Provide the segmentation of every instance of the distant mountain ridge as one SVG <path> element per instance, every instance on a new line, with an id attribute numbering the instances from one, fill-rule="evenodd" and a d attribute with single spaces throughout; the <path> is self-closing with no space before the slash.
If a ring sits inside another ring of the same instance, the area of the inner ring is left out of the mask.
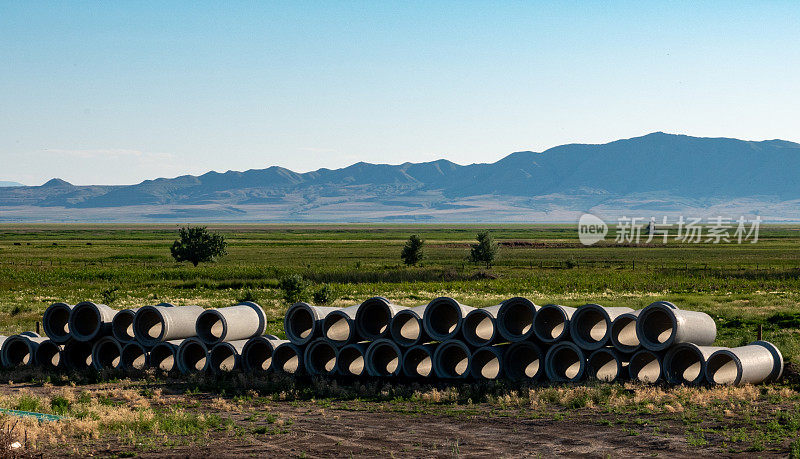
<path id="1" fill-rule="evenodd" d="M 0 181 L 0 187 L 9 187 L 26 186 L 18 182 L 8 181 Z"/>
<path id="2" fill-rule="evenodd" d="M 393 165 L 360 162 L 341 169 L 321 169 L 301 174 L 278 166 L 261 169 L 155 179 L 128 186 L 77 186 L 56 178 L 39 187 L 0 188 L 0 207 L 8 212 L 17 207 L 58 208 L 75 212 L 92 209 L 123 215 L 128 208 L 134 220 L 184 218 L 198 211 L 198 218 L 306 220 L 331 220 L 362 219 L 353 215 L 375 215 L 364 220 L 382 219 L 441 220 L 443 216 L 468 216 L 468 220 L 494 220 L 517 210 L 557 215 L 624 203 L 649 210 L 711 207 L 743 201 L 766 202 L 772 206 L 800 199 L 800 144 L 781 140 L 747 141 L 728 138 L 701 138 L 659 132 L 603 144 L 572 144 L 555 147 L 539 153 L 527 151 L 513 153 L 492 164 L 460 165 L 447 160 Z M 152 213 L 152 208 L 170 208 L 167 212 Z M 493 213 L 491 202 L 496 201 L 498 213 Z"/>

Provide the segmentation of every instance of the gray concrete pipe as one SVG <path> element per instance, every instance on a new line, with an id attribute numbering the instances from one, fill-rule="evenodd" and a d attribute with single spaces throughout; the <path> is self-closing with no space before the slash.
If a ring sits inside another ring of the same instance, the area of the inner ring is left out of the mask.
<path id="1" fill-rule="evenodd" d="M 570 320 L 570 335 L 573 341 L 581 348 L 588 351 L 593 351 L 604 347 L 609 341 L 613 321 L 621 315 L 628 313 L 632 313 L 633 309 L 625 307 L 606 307 L 596 304 L 586 304 L 577 308 Z"/>
<path id="2" fill-rule="evenodd" d="M 706 380 L 705 375 L 706 361 L 714 352 L 728 348 L 713 346 L 701 346 L 691 343 L 680 343 L 669 349 L 664 356 L 663 363 L 664 379 L 671 384 L 681 384 L 694 385 L 703 383 Z"/>
<path id="3" fill-rule="evenodd" d="M 497 326 L 501 335 L 507 340 L 511 342 L 523 341 L 533 336 L 534 332 L 533 323 L 539 307 L 526 298 L 518 297 L 513 297 L 502 302 L 496 316 L 497 320 Z"/>
<path id="4" fill-rule="evenodd" d="M 73 338 L 78 341 L 88 342 L 112 334 L 112 321 L 117 311 L 105 305 L 91 302 L 81 302 L 74 306 L 69 317 L 69 329 Z"/>
<path id="5" fill-rule="evenodd" d="M 434 370 L 433 359 L 436 349 L 440 345 L 437 343 L 430 343 L 416 345 L 406 349 L 404 353 L 401 366 L 404 375 L 411 378 L 428 378 L 434 375 Z"/>
<path id="6" fill-rule="evenodd" d="M 391 340 L 383 338 L 372 342 L 367 348 L 365 356 L 365 362 L 367 373 L 371 376 L 381 377 L 396 376 L 400 374 L 402 370 L 402 352 L 398 345 Z"/>
<path id="7" fill-rule="evenodd" d="M 548 304 L 539 309 L 535 315 L 534 324 L 534 333 L 539 340 L 544 343 L 553 343 L 569 338 L 570 320 L 576 310 L 575 308 L 553 304 Z"/>
<path id="8" fill-rule="evenodd" d="M 298 374 L 304 372 L 303 357 L 303 352 L 300 347 L 297 346 L 290 342 L 284 342 L 277 346 L 274 350 L 272 358 L 272 367 L 274 371 L 290 374 Z"/>
<path id="9" fill-rule="evenodd" d="M 614 382 L 628 378 L 628 362 L 624 355 L 619 352 L 616 349 L 607 347 L 596 350 L 590 354 L 587 360 L 587 372 L 588 378 L 606 382 Z"/>
<path id="10" fill-rule="evenodd" d="M 325 338 L 317 338 L 306 346 L 303 356 L 303 360 L 306 373 L 312 376 L 323 375 L 333 375 L 336 371 L 336 347 Z"/>
<path id="11" fill-rule="evenodd" d="M 655 383 L 664 379 L 663 368 L 663 353 L 655 352 L 646 349 L 642 349 L 631 356 L 628 367 L 630 380 L 646 383 Z"/>
<path id="12" fill-rule="evenodd" d="M 495 380 L 503 377 L 504 359 L 505 350 L 510 346 L 506 344 L 487 346 L 476 349 L 471 355 L 470 368 L 470 373 L 473 378 L 478 379 L 482 379 Z"/>
<path id="13" fill-rule="evenodd" d="M 135 314 L 140 308 L 130 308 L 128 309 L 121 310 L 117 313 L 112 321 L 112 335 L 123 345 L 128 343 L 132 343 L 136 341 L 135 333 L 133 325 Z M 174 307 L 174 305 L 167 303 L 160 303 L 155 306 L 166 307 Z"/>
<path id="14" fill-rule="evenodd" d="M 748 384 L 756 384 L 776 381 L 781 378 L 784 366 L 782 354 L 775 345 L 766 341 L 755 341 L 746 346 L 732 348 L 717 351 L 708 358 L 706 365 L 706 375 L 707 381 L 713 384 L 739 385 Z"/>
<path id="15" fill-rule="evenodd" d="M 324 318 L 330 313 L 341 308 L 313 306 L 304 302 L 298 302 L 289 307 L 284 317 L 284 329 L 287 339 L 297 346 L 305 345 L 314 339 L 322 335 L 322 326 Z"/>
<path id="16" fill-rule="evenodd" d="M 426 332 L 433 340 L 442 342 L 456 338 L 461 330 L 464 317 L 476 308 L 460 304 L 450 297 L 440 297 L 433 300 L 428 304 L 424 314 L 423 321 L 424 328 Z"/>
<path id="17" fill-rule="evenodd" d="M 4 367 L 8 368 L 32 365 L 35 363 L 35 354 L 40 344 L 49 339 L 30 332 L 25 332 L 27 333 L 8 336 L 0 349 L 0 358 Z"/>
<path id="18" fill-rule="evenodd" d="M 149 367 L 149 353 L 142 345 L 137 342 L 131 342 L 126 344 L 122 347 L 121 360 L 122 368 L 128 370 L 136 370 L 140 371 Z"/>
<path id="19" fill-rule="evenodd" d="M 428 304 L 402 310 L 396 313 L 393 318 L 390 325 L 390 331 L 392 339 L 401 347 L 409 347 L 421 344 L 429 341 L 429 337 L 425 331 L 423 322 L 423 318 Z"/>
<path id="20" fill-rule="evenodd" d="M 62 355 L 63 345 L 57 343 L 49 339 L 40 343 L 36 350 L 35 359 L 36 364 L 48 370 L 54 370 L 63 368 L 64 362 Z"/>
<path id="21" fill-rule="evenodd" d="M 288 340 L 271 339 L 267 336 L 259 336 L 248 339 L 241 352 L 243 367 L 246 370 L 252 372 L 266 372 L 271 370 L 273 362 L 272 358 L 276 347 L 285 343 L 289 343 Z"/>
<path id="22" fill-rule="evenodd" d="M 146 347 L 154 346 L 161 342 L 171 341 L 196 336 L 196 320 L 204 310 L 201 306 L 189 305 L 191 306 L 145 306 L 136 311 L 133 323 L 135 338 Z"/>
<path id="23" fill-rule="evenodd" d="M 50 305 L 45 311 L 42 318 L 42 325 L 45 335 L 56 344 L 64 344 L 72 337 L 70 332 L 69 323 L 69 317 L 74 306 L 62 302 L 58 302 Z"/>
<path id="24" fill-rule="evenodd" d="M 359 307 L 355 316 L 356 328 L 361 339 L 368 341 L 374 341 L 388 335 L 391 322 L 396 313 L 407 308 L 393 304 L 387 299 L 383 297 L 372 297 L 363 302 Z"/>
<path id="25" fill-rule="evenodd" d="M 339 309 L 332 311 L 325 316 L 322 327 L 322 335 L 326 338 L 333 344 L 339 347 L 355 342 L 359 341 L 359 334 L 355 323 L 356 315 L 360 305 L 355 305 L 348 307 Z"/>
<path id="26" fill-rule="evenodd" d="M 243 366 L 241 357 L 243 349 L 248 340 L 238 340 L 221 342 L 215 345 L 209 352 L 209 366 L 214 373 L 219 374 L 241 370 Z"/>
<path id="27" fill-rule="evenodd" d="M 195 326 L 196 335 L 209 346 L 226 341 L 246 340 L 252 337 L 262 335 L 266 327 L 266 316 L 264 310 L 257 304 L 253 302 L 243 302 L 236 305 L 222 308 L 204 310 L 197 318 Z"/>
<path id="28" fill-rule="evenodd" d="M 610 340 L 612 345 L 621 353 L 632 354 L 640 349 L 640 343 L 636 333 L 636 325 L 638 316 L 642 310 L 637 310 L 630 313 L 621 314 L 612 322 Z"/>
<path id="29" fill-rule="evenodd" d="M 552 346 L 547 352 L 545 359 L 545 371 L 549 380 L 553 382 L 576 382 L 582 380 L 586 374 L 586 359 L 582 350 L 575 343 L 568 341 L 562 341 Z"/>
<path id="30" fill-rule="evenodd" d="M 72 340 L 65 344 L 62 353 L 65 367 L 74 370 L 83 371 L 88 370 L 93 368 L 93 361 L 92 357 L 93 343 L 84 341 Z"/>
<path id="31" fill-rule="evenodd" d="M 501 337 L 497 325 L 497 315 L 501 305 L 491 306 L 492 307 L 474 309 L 465 316 L 462 327 L 462 334 L 465 341 L 470 345 L 476 348 L 491 345 Z"/>
<path id="32" fill-rule="evenodd" d="M 338 374 L 345 376 L 362 376 L 367 374 L 365 362 L 365 355 L 369 343 L 365 342 L 354 343 L 338 348 L 336 356 L 336 366 Z"/>
<path id="33" fill-rule="evenodd" d="M 433 360 L 434 364 L 434 371 L 439 378 L 446 379 L 457 379 L 466 378 L 470 373 L 470 365 L 471 353 L 469 348 L 464 342 L 454 339 L 440 343 L 436 349 Z"/>
<path id="34" fill-rule="evenodd" d="M 674 345 L 685 342 L 693 343 L 702 346 L 712 345 L 716 337 L 716 325 L 714 321 L 709 315 L 702 312 L 677 309 L 671 303 L 663 302 L 655 302 L 644 308 L 639 314 L 636 328 L 637 336 L 643 348 L 653 351 L 662 351 Z"/>
<path id="35" fill-rule="evenodd" d="M 504 363 L 504 373 L 508 379 L 519 381 L 524 380 L 539 380 L 544 373 L 544 359 L 545 355 L 540 347 L 530 341 L 521 341 L 513 343 L 505 350 Z"/>
<path id="36" fill-rule="evenodd" d="M 116 339 L 110 336 L 107 336 L 95 342 L 92 351 L 92 364 L 96 370 L 114 369 L 118 369 L 122 368 L 122 347 Z"/>
<path id="37" fill-rule="evenodd" d="M 160 342 L 153 347 L 149 352 L 149 365 L 153 368 L 166 372 L 172 372 L 179 369 L 178 364 L 178 351 L 185 339 L 179 339 L 177 340 L 173 340 Z"/>
<path id="38" fill-rule="evenodd" d="M 180 372 L 184 374 L 199 372 L 204 372 L 209 368 L 208 349 L 204 342 L 200 339 L 196 337 L 192 337 L 184 340 L 178 348 L 177 357 L 177 365 Z"/>

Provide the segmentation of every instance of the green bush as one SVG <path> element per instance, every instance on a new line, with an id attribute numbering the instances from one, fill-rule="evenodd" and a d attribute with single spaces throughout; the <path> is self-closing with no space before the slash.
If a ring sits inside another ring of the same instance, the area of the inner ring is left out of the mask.
<path id="1" fill-rule="evenodd" d="M 283 294 L 283 298 L 290 303 L 294 303 L 305 300 L 308 288 L 308 283 L 300 274 L 292 274 L 281 279 L 279 284 Z"/>

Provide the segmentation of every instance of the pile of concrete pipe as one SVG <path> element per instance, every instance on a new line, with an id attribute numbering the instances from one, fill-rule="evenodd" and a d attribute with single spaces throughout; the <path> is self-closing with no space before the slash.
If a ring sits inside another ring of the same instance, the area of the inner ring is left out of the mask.
<path id="1" fill-rule="evenodd" d="M 446 296 L 416 307 L 401 307 L 382 297 L 373 297 L 358 305 L 342 308 L 314 306 L 303 302 L 290 305 L 284 318 L 285 341 L 265 334 L 266 318 L 263 309 L 252 301 L 216 309 L 165 304 L 118 311 L 101 304 L 85 302 L 74 305 L 55 303 L 46 310 L 42 319 L 46 338 L 30 332 L 0 338 L 0 362 L 7 368 L 36 364 L 49 369 L 107 369 L 140 370 L 154 368 L 169 372 L 281 372 L 291 374 L 454 379 L 576 382 L 588 379 L 611 381 L 633 380 L 647 383 L 692 384 L 753 384 L 778 380 L 784 368 L 780 351 L 771 342 L 757 341 L 738 348 L 713 347 L 717 331 L 713 319 L 705 313 L 681 309 L 666 301 L 655 302 L 641 310 L 588 304 L 575 308 L 552 304 L 540 307 L 525 298 L 515 297 L 491 307 L 473 308 Z"/>

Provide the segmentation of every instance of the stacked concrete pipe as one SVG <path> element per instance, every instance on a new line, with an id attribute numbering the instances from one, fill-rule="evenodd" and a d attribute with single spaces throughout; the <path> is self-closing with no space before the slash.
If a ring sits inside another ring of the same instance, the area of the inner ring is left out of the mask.
<path id="1" fill-rule="evenodd" d="M 336 358 L 337 352 L 336 347 L 324 338 L 317 338 L 306 346 L 303 357 L 303 361 L 307 373 L 312 376 L 321 375 L 332 375 L 336 373 Z"/>
<path id="2" fill-rule="evenodd" d="M 92 364 L 97 370 L 116 369 L 122 368 L 122 347 L 116 339 L 108 335 L 94 343 L 92 350 Z"/>
<path id="3" fill-rule="evenodd" d="M 69 325 L 69 319 L 74 306 L 62 302 L 58 302 L 50 305 L 45 311 L 42 318 L 42 326 L 45 334 L 53 343 L 60 344 L 64 344 L 72 338 Z"/>
<path id="4" fill-rule="evenodd" d="M 47 338 L 41 337 L 37 334 L 32 332 L 25 332 L 21 334 L 8 336 L 3 342 L 0 351 L 0 358 L 4 367 L 9 368 L 21 366 L 34 365 L 36 352 L 41 343 L 47 340 Z"/>
<path id="5" fill-rule="evenodd" d="M 465 341 L 470 345 L 477 348 L 490 345 L 497 341 L 500 337 L 497 321 L 498 312 L 502 305 L 490 306 L 492 307 L 474 309 L 468 313 L 464 319 L 462 329 L 462 334 Z"/>
<path id="6" fill-rule="evenodd" d="M 612 324 L 620 315 L 633 313 L 632 308 L 622 307 L 604 307 L 597 304 L 586 304 L 577 308 L 570 320 L 570 336 L 575 343 L 584 350 L 589 351 L 593 351 L 604 347 L 609 341 L 611 334 Z"/>
<path id="7" fill-rule="evenodd" d="M 143 370 L 149 367 L 149 351 L 137 342 L 130 342 L 123 345 L 121 356 L 121 365 L 123 369 L 130 370 Z"/>
<path id="8" fill-rule="evenodd" d="M 428 378 L 434 375 L 434 356 L 438 344 L 434 343 L 416 345 L 406 349 L 403 356 L 402 363 L 402 371 L 405 376 L 411 378 Z"/>
<path id="9" fill-rule="evenodd" d="M 524 380 L 532 381 L 540 379 L 544 372 L 544 359 L 545 355 L 539 346 L 530 341 L 521 341 L 510 344 L 505 350 L 504 367 L 504 373 L 508 379 L 519 381 Z"/>
<path id="10" fill-rule="evenodd" d="M 178 369 L 181 373 L 186 374 L 198 372 L 204 372 L 209 368 L 208 349 L 204 341 L 196 337 L 192 337 L 183 340 L 178 349 L 177 356 L 177 361 Z"/>
<path id="11" fill-rule="evenodd" d="M 69 330 L 71 335 L 76 341 L 89 342 L 112 334 L 112 322 L 118 311 L 115 310 L 106 305 L 86 301 L 77 304 L 72 309 L 69 318 Z"/>
<path id="12" fill-rule="evenodd" d="M 270 339 L 264 336 L 258 336 L 248 340 L 243 347 L 241 353 L 243 368 L 248 371 L 253 372 L 264 372 L 272 370 L 273 364 L 272 358 L 276 347 L 290 342 L 287 340 Z"/>
<path id="13" fill-rule="evenodd" d="M 594 351 L 590 354 L 587 361 L 588 378 L 606 382 L 614 382 L 628 378 L 628 359 L 616 349 L 605 347 Z"/>
<path id="14" fill-rule="evenodd" d="M 363 342 L 346 345 L 337 350 L 336 359 L 336 365 L 337 373 L 344 376 L 353 376 L 357 377 L 366 375 L 367 373 L 365 362 L 365 357 L 368 343 Z"/>
<path id="15" fill-rule="evenodd" d="M 574 343 L 569 341 L 562 341 L 552 346 L 547 352 L 545 359 L 545 371 L 550 381 L 557 382 L 576 382 L 581 380 L 585 377 L 586 369 L 586 358 L 581 348 Z"/>
<path id="16" fill-rule="evenodd" d="M 374 341 L 390 334 L 390 324 L 394 316 L 400 311 L 406 308 L 394 304 L 384 297 L 372 297 L 363 302 L 358 308 L 355 317 L 356 328 L 361 339 L 368 341 Z"/>
<path id="17" fill-rule="evenodd" d="M 145 306 L 137 310 L 134 317 L 133 326 L 136 339 L 143 345 L 147 347 L 152 347 L 160 343 L 193 337 L 196 335 L 196 320 L 204 310 L 201 306 Z"/>
<path id="18" fill-rule="evenodd" d="M 539 307 L 529 300 L 521 297 L 513 297 L 501 303 L 496 316 L 498 329 L 503 338 L 510 342 L 524 341 L 534 336 L 534 320 Z"/>
<path id="19" fill-rule="evenodd" d="M 322 335 L 333 344 L 338 347 L 359 341 L 359 333 L 356 326 L 356 315 L 361 305 L 352 306 L 332 311 L 326 315 L 323 321 Z"/>
<path id="20" fill-rule="evenodd" d="M 93 344 L 87 341 L 71 340 L 65 344 L 62 353 L 65 367 L 72 370 L 81 371 L 89 370 L 93 368 L 93 360 L 92 358 Z"/>
<path id="21" fill-rule="evenodd" d="M 339 310 L 339 308 L 313 306 L 304 302 L 299 302 L 290 306 L 284 317 L 284 329 L 287 339 L 295 345 L 300 346 L 305 345 L 322 334 L 323 321 L 329 313 Z"/>
<path id="22" fill-rule="evenodd" d="M 646 383 L 655 383 L 663 380 L 664 375 L 662 363 L 663 359 L 663 353 L 651 351 L 646 349 L 642 349 L 632 355 L 628 364 L 629 376 L 631 380 Z"/>
<path id="23" fill-rule="evenodd" d="M 151 348 L 148 354 L 149 365 L 153 368 L 169 373 L 179 369 L 178 364 L 178 352 L 182 343 L 186 340 L 182 339 L 173 340 L 160 342 Z"/>
<path id="24" fill-rule="evenodd" d="M 449 297 L 440 297 L 431 301 L 427 306 L 424 313 L 423 322 L 425 331 L 430 338 L 436 341 L 443 342 L 456 338 L 461 330 L 465 316 L 475 309 L 475 308 L 461 304 Z"/>
<path id="25" fill-rule="evenodd" d="M 682 343 L 692 343 L 701 346 L 708 346 L 713 344 L 716 338 L 716 325 L 713 319 L 707 314 L 696 311 L 682 310 L 667 302 L 659 301 L 649 305 L 640 312 L 637 319 L 636 332 L 642 347 L 651 351 L 658 352 L 663 351 L 674 345 Z"/>
<path id="26" fill-rule="evenodd" d="M 49 370 L 56 370 L 64 367 L 64 362 L 62 354 L 63 350 L 63 345 L 55 342 L 51 339 L 48 339 L 40 343 L 36 351 L 35 360 L 37 365 Z"/>
<path id="27" fill-rule="evenodd" d="M 533 326 L 535 335 L 541 342 L 550 344 L 569 338 L 570 320 L 577 308 L 575 308 L 554 304 L 548 304 L 539 309 L 536 313 Z"/>
<path id="28" fill-rule="evenodd" d="M 200 313 L 196 320 L 195 327 L 196 334 L 207 346 L 212 346 L 222 342 L 244 340 L 264 334 L 266 326 L 266 316 L 264 311 L 258 304 L 251 302 L 244 302 L 233 306 L 215 309 L 208 309 Z"/>
<path id="29" fill-rule="evenodd" d="M 471 355 L 470 368 L 471 376 L 475 379 L 486 379 L 493 380 L 502 378 L 503 374 L 505 350 L 509 345 L 503 344 L 499 345 L 487 346 L 476 349 Z"/>
<path id="30" fill-rule="evenodd" d="M 242 352 L 248 340 L 236 340 L 221 342 L 213 346 L 209 353 L 209 366 L 213 372 L 218 374 L 222 373 L 226 373 L 243 369 L 243 366 L 241 358 Z"/>
<path id="31" fill-rule="evenodd" d="M 471 353 L 469 348 L 464 342 L 455 339 L 451 339 L 440 344 L 436 349 L 433 360 L 434 364 L 434 371 L 439 378 L 446 379 L 460 379 L 467 378 L 470 374 L 470 365 Z"/>
<path id="32" fill-rule="evenodd" d="M 705 367 L 707 381 L 712 384 L 738 385 L 749 384 L 756 384 L 777 381 L 783 373 L 784 364 L 782 355 L 774 344 L 760 340 L 753 342 L 746 346 L 718 350 L 708 357 Z"/>
<path id="33" fill-rule="evenodd" d="M 389 376 L 396 376 L 400 374 L 402 370 L 402 352 L 399 346 L 391 340 L 387 339 L 379 339 L 374 341 L 367 347 L 365 355 L 365 363 L 368 374 L 372 376 L 386 377 Z"/>
<path id="34" fill-rule="evenodd" d="M 274 350 L 272 356 L 272 371 L 290 374 L 299 374 L 304 372 L 303 354 L 303 350 L 299 347 L 292 343 L 287 341 L 277 346 Z"/>
<path id="35" fill-rule="evenodd" d="M 673 384 L 680 384 L 695 385 L 705 382 L 706 378 L 705 372 L 707 359 L 715 352 L 726 348 L 715 346 L 701 346 L 691 343 L 680 343 L 669 349 L 664 356 L 663 363 L 664 377 L 667 382 Z"/>
<path id="36" fill-rule="evenodd" d="M 624 354 L 631 354 L 639 350 L 641 346 L 636 331 L 637 319 L 641 310 L 637 310 L 632 312 L 622 314 L 616 317 L 612 323 L 610 340 L 615 349 Z"/>
<path id="37" fill-rule="evenodd" d="M 390 325 L 390 331 L 392 339 L 401 347 L 410 347 L 428 342 L 429 338 L 425 330 L 423 320 L 428 304 L 419 306 L 398 311 L 393 318 Z"/>

